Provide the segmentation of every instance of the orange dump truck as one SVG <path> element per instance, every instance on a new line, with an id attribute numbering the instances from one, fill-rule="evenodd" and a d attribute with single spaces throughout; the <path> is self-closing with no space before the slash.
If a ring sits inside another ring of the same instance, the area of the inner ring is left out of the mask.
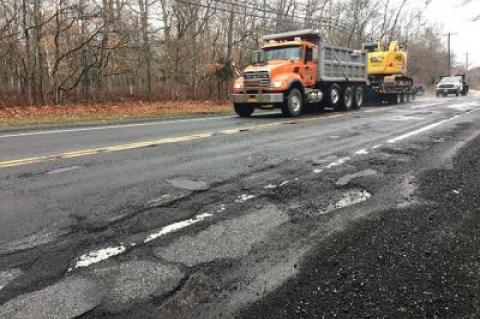
<path id="1" fill-rule="evenodd" d="M 234 82 L 230 97 L 237 114 L 243 117 L 249 117 L 256 108 L 276 107 L 280 108 L 285 116 L 297 116 L 301 114 L 307 104 L 325 104 L 338 110 L 344 110 L 360 108 L 364 101 L 364 96 L 368 79 L 367 68 L 367 53 L 346 48 L 333 47 L 324 42 L 318 31 L 310 30 L 303 30 L 293 32 L 264 36 L 261 51 L 255 53 L 253 64 L 245 69 L 243 75 Z"/>

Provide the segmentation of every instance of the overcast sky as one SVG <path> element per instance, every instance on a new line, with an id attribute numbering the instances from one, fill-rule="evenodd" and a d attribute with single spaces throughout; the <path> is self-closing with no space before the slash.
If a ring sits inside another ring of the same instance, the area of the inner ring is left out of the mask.
<path id="1" fill-rule="evenodd" d="M 411 0 L 411 3 L 418 3 L 413 5 L 424 9 L 425 17 L 431 21 L 444 25 L 445 32 L 453 32 L 451 41 L 452 49 L 455 53 L 458 60 L 465 61 L 465 52 L 469 52 L 471 66 L 480 66 L 480 0 L 432 0 L 429 5 L 425 7 L 426 0 Z"/>

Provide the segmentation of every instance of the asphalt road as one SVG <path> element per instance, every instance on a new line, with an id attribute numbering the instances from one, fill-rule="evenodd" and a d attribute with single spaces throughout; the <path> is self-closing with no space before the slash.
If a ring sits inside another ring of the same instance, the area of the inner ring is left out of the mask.
<path id="1" fill-rule="evenodd" d="M 286 119 L 270 113 L 258 115 L 250 119 L 219 117 L 144 122 L 112 125 L 0 132 L 0 317 L 13 318 L 137 317 L 198 318 L 232 317 L 241 310 L 276 290 L 308 265 L 305 258 L 318 243 L 327 242 L 358 220 L 377 214 L 380 209 L 392 208 L 418 201 L 412 194 L 418 172 L 447 164 L 464 144 L 477 135 L 480 124 L 480 97 L 454 97 L 443 99 L 424 98 L 405 105 L 367 107 L 355 112 L 310 114 L 297 119 Z"/>

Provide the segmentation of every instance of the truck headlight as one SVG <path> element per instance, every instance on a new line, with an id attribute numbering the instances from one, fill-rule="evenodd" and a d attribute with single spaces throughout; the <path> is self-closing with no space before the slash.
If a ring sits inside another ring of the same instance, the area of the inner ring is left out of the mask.
<path id="1" fill-rule="evenodd" d="M 284 86 L 284 81 L 280 80 L 278 81 L 273 81 L 270 83 L 270 87 L 273 88 L 280 88 Z"/>
<path id="2" fill-rule="evenodd" d="M 239 82 L 235 82 L 233 87 L 235 88 L 233 89 L 243 89 L 244 87 L 244 82 L 242 81 L 237 81 Z"/>

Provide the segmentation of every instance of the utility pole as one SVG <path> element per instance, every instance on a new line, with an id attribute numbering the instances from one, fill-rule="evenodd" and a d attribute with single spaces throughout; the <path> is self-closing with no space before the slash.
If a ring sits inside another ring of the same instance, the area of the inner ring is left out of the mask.
<path id="1" fill-rule="evenodd" d="M 451 33 L 449 32 L 447 36 L 448 36 L 448 68 L 449 74 L 448 72 L 449 77 L 452 73 L 451 70 Z"/>
<path id="2" fill-rule="evenodd" d="M 468 81 L 469 65 L 469 54 L 467 51 L 466 56 L 466 70 L 465 72 L 467 81 Z"/>

